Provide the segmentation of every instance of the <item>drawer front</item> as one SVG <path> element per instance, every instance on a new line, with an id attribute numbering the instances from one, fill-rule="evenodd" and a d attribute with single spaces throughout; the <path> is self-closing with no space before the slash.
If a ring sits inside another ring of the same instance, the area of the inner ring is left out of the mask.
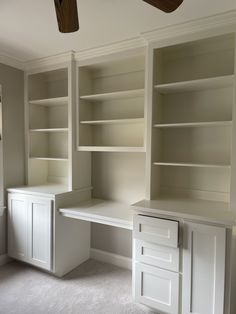
<path id="1" fill-rule="evenodd" d="M 161 219 L 153 217 L 142 216 L 137 214 L 134 218 L 134 238 L 149 242 L 171 247 L 176 248 L 178 247 L 178 222 L 176 221 Z"/>
<path id="2" fill-rule="evenodd" d="M 164 246 L 162 246 L 150 243 L 140 240 L 134 240 L 135 260 L 141 262 L 151 265 L 166 269 L 171 271 L 178 272 L 179 272 L 179 249 L 177 248 L 172 248 Z"/>
<path id="3" fill-rule="evenodd" d="M 135 263 L 135 274 L 134 293 L 135 301 L 141 303 L 150 307 L 160 312 L 171 314 L 179 314 L 179 274 L 164 270 L 159 269 L 151 266 L 140 263 Z"/>

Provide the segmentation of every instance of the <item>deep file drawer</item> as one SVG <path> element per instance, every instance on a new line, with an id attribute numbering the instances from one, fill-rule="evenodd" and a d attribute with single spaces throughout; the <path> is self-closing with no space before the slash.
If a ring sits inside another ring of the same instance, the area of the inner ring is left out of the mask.
<path id="1" fill-rule="evenodd" d="M 179 272 L 179 250 L 178 248 L 174 248 L 163 246 L 162 246 L 136 239 L 135 241 L 134 239 L 134 255 L 135 261 L 137 261 L 165 269 L 176 272 Z"/>
<path id="2" fill-rule="evenodd" d="M 177 248 L 178 246 L 178 237 L 179 239 L 178 232 L 178 222 L 176 221 L 169 220 L 139 215 L 135 215 L 134 218 L 134 231 L 133 236 L 135 239 L 139 239 L 148 242 L 155 243 L 161 245 Z"/>
<path id="3" fill-rule="evenodd" d="M 179 274 L 173 272 L 160 269 L 156 267 L 151 266 L 136 262 L 135 261 L 134 268 L 134 275 L 135 279 L 134 290 L 134 295 L 135 301 L 143 304 L 153 308 L 159 312 L 157 313 L 179 314 Z"/>

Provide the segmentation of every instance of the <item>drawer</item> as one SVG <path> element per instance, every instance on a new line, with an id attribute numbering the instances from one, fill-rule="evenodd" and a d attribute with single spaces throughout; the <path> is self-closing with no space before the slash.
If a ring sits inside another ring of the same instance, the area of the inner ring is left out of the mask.
<path id="1" fill-rule="evenodd" d="M 141 303 L 150 307 L 160 312 L 171 314 L 179 314 L 179 274 L 164 270 L 151 266 L 140 263 L 135 263 L 134 268 L 134 281 L 134 297 L 136 302 Z"/>
<path id="2" fill-rule="evenodd" d="M 148 242 L 155 243 L 161 245 L 177 248 L 178 246 L 178 222 L 176 221 L 161 219 L 153 217 L 149 217 L 140 215 L 136 215 L 134 218 L 134 230 L 133 235 L 135 239 L 139 239 Z"/>
<path id="3" fill-rule="evenodd" d="M 178 248 L 174 248 L 163 246 L 158 245 L 140 240 L 134 240 L 135 261 L 143 262 L 144 263 L 155 266 L 172 271 L 177 272 L 179 272 L 179 250 Z"/>

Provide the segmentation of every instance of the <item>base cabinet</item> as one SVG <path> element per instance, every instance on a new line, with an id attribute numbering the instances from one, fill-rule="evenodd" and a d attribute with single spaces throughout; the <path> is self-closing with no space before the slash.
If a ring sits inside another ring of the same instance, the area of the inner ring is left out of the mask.
<path id="1" fill-rule="evenodd" d="M 27 200 L 23 195 L 17 194 L 9 194 L 8 197 L 8 255 L 19 260 L 24 261 L 28 260 L 27 236 L 28 216 Z"/>
<path id="2" fill-rule="evenodd" d="M 52 268 L 52 205 L 52 200 L 48 198 L 34 197 L 27 195 L 13 193 L 8 194 L 8 206 L 9 210 L 8 223 L 8 231 L 9 237 L 8 252 L 9 256 L 50 271 Z"/>
<path id="3" fill-rule="evenodd" d="M 202 224 L 183 221 L 180 227 L 183 241 L 179 241 L 179 248 L 172 248 L 169 238 L 173 237 L 171 243 L 178 243 L 178 236 L 180 229 L 173 233 L 168 232 L 169 237 L 163 237 L 161 241 L 156 241 L 155 219 L 157 219 L 157 226 L 159 231 L 161 220 L 158 218 L 139 215 L 134 220 L 134 229 L 140 231 L 133 234 L 134 261 L 133 287 L 134 289 L 133 294 L 136 302 L 146 305 L 157 311 L 158 314 L 226 314 L 224 309 L 225 305 L 225 282 L 226 260 L 226 228 Z M 165 220 L 163 230 L 169 230 L 175 221 Z M 148 235 L 143 242 L 142 228 Z M 152 228 L 147 228 L 147 226 L 152 226 Z M 173 238 L 175 233 L 177 238 Z"/>
<path id="4" fill-rule="evenodd" d="M 192 223 L 187 223 L 184 228 L 183 271 L 183 314 L 223 314 L 224 312 L 225 267 L 226 251 L 226 229 L 221 227 L 209 226 Z"/>

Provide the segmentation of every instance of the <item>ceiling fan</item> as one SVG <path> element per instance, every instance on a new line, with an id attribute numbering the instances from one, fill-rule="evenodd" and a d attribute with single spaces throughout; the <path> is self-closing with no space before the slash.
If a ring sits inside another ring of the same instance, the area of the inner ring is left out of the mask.
<path id="1" fill-rule="evenodd" d="M 77 31 L 79 29 L 79 25 L 77 5 L 77 0 L 54 0 L 57 18 L 58 23 L 59 31 L 63 33 L 69 33 Z M 167 13 L 173 12 L 174 11 L 181 5 L 184 0 L 142 0 L 145 2 Z"/>

